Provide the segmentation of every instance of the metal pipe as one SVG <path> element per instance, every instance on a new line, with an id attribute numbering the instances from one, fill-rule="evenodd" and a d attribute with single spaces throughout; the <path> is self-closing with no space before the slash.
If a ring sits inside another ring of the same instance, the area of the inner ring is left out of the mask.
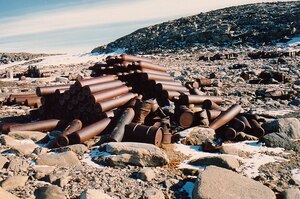
<path id="1" fill-rule="evenodd" d="M 148 80 L 167 80 L 171 81 L 169 80 L 174 80 L 174 78 L 170 76 L 165 76 L 159 75 L 148 73 L 140 73 L 143 80 L 147 81 Z"/>
<path id="2" fill-rule="evenodd" d="M 229 127 L 225 128 L 224 133 L 224 134 L 226 138 L 226 139 L 231 140 L 232 140 L 237 136 L 237 132 L 234 128 Z"/>
<path id="3" fill-rule="evenodd" d="M 127 103 L 128 101 L 136 96 L 137 96 L 137 94 L 129 93 L 126 94 L 118 97 L 117 98 L 104 101 L 100 102 L 95 104 L 95 111 L 98 112 L 105 112 L 121 106 Z"/>
<path id="4" fill-rule="evenodd" d="M 229 123 L 229 126 L 236 130 L 236 132 L 242 132 L 244 131 L 246 126 L 244 122 L 243 122 L 237 118 L 233 118 Z"/>
<path id="5" fill-rule="evenodd" d="M 125 54 L 121 54 L 120 57 L 123 61 L 134 62 L 139 61 L 152 62 L 151 60 L 146 58 L 134 56 Z"/>
<path id="6" fill-rule="evenodd" d="M 177 81 L 173 80 L 175 81 L 161 80 L 151 80 L 150 79 L 149 84 L 154 87 L 156 84 L 172 85 L 177 86 L 182 86 L 181 82 Z"/>
<path id="7" fill-rule="evenodd" d="M 250 119 L 248 120 L 250 125 L 251 125 L 251 130 L 249 132 L 245 132 L 250 134 L 257 137 L 261 137 L 264 136 L 265 132 L 265 131 L 258 122 L 254 119 Z"/>
<path id="8" fill-rule="evenodd" d="M 24 104 L 27 99 L 40 99 L 40 97 L 36 96 L 26 96 L 22 97 L 15 97 L 12 101 L 13 103 L 20 104 Z"/>
<path id="9" fill-rule="evenodd" d="M 216 96 L 207 96 L 191 95 L 182 95 L 179 97 L 179 101 L 183 104 L 201 104 L 206 100 L 208 99 L 216 103 L 217 104 L 221 104 L 225 101 L 220 97 Z"/>
<path id="10" fill-rule="evenodd" d="M 62 85 L 58 86 L 54 86 L 38 87 L 36 89 L 36 93 L 38 96 L 42 96 L 47 95 L 54 94 L 57 89 L 69 89 L 71 85 Z"/>
<path id="11" fill-rule="evenodd" d="M 82 127 L 82 122 L 78 119 L 74 119 L 67 127 L 63 132 L 62 134 L 57 137 L 55 141 L 56 145 L 60 146 L 60 147 L 69 145 L 69 140 L 67 136 L 81 129 Z"/>
<path id="12" fill-rule="evenodd" d="M 156 83 L 156 88 L 157 92 L 162 92 L 162 90 L 173 91 L 184 92 L 188 92 L 190 91 L 186 88 L 182 86 L 171 85 L 158 83 L 157 85 Z"/>
<path id="13" fill-rule="evenodd" d="M 41 98 L 39 97 L 37 98 L 29 98 L 25 100 L 24 105 L 37 108 L 40 106 L 41 106 Z"/>
<path id="14" fill-rule="evenodd" d="M 178 122 L 180 126 L 184 128 L 188 128 L 191 127 L 194 121 L 194 114 L 187 106 L 183 105 L 181 105 L 180 107 L 179 105 L 178 116 Z"/>
<path id="15" fill-rule="evenodd" d="M 109 118 L 105 118 L 101 120 L 83 128 L 69 135 L 68 136 L 68 137 L 70 144 L 77 144 L 82 143 L 96 136 L 101 134 L 107 127 L 111 121 L 111 119 Z"/>
<path id="16" fill-rule="evenodd" d="M 126 83 L 119 81 L 121 80 L 117 80 L 115 81 L 107 82 L 96 84 L 88 85 L 83 87 L 83 91 L 84 95 L 89 95 L 93 93 L 102 91 L 110 89 L 113 90 L 113 88 L 115 88 L 123 85 Z"/>
<path id="17" fill-rule="evenodd" d="M 200 125 L 209 126 L 209 120 L 208 115 L 206 110 L 202 110 L 202 111 L 194 113 L 194 120 L 195 124 Z"/>
<path id="18" fill-rule="evenodd" d="M 159 75 L 164 76 L 168 76 L 169 78 L 170 75 L 168 73 L 160 71 L 148 69 L 146 68 L 142 68 L 139 70 L 137 70 L 143 73 L 147 73 Z"/>
<path id="19" fill-rule="evenodd" d="M 128 87 L 124 85 L 119 87 L 118 87 L 112 90 L 107 90 L 99 92 L 93 93 L 88 97 L 88 102 L 92 104 L 94 104 L 98 102 L 112 98 L 120 95 L 128 93 L 132 88 L 133 87 Z"/>
<path id="20" fill-rule="evenodd" d="M 225 108 L 218 105 L 214 102 L 212 100 L 206 99 L 208 100 L 204 100 L 202 104 L 202 108 L 205 109 L 209 109 L 222 111 L 226 111 L 226 110 Z"/>
<path id="21" fill-rule="evenodd" d="M 236 105 L 231 106 L 227 111 L 221 113 L 209 126 L 211 128 L 215 130 L 221 127 L 230 121 L 237 115 L 239 114 L 241 110 L 241 106 L 236 104 Z"/>
<path id="22" fill-rule="evenodd" d="M 145 122 L 145 118 L 148 116 L 151 111 L 152 106 L 152 102 L 148 101 L 144 101 L 144 103 L 143 101 L 140 107 L 136 107 L 136 112 L 134 120 L 133 118 L 133 123 L 142 124 Z"/>
<path id="23" fill-rule="evenodd" d="M 19 125 L 19 123 L 2 123 L 4 124 L 0 124 L 0 131 L 5 134 L 7 134 L 10 130 L 11 127 L 15 125 Z"/>
<path id="24" fill-rule="evenodd" d="M 135 115 L 133 108 L 126 108 L 119 118 L 117 123 L 110 134 L 110 135 L 108 139 L 109 143 L 110 141 L 117 142 L 121 142 L 123 139 L 125 131 L 125 126 L 132 122 L 133 119 Z"/>
<path id="25" fill-rule="evenodd" d="M 165 67 L 151 63 L 147 62 L 139 61 L 137 62 L 136 62 L 133 64 L 140 68 L 141 69 L 143 68 L 153 70 L 165 72 L 167 72 L 167 69 Z"/>
<path id="26" fill-rule="evenodd" d="M 107 76 L 102 76 L 88 79 L 84 79 L 80 81 L 76 81 L 75 83 L 75 87 L 77 87 L 81 88 L 88 85 L 97 84 L 107 82 L 115 81 L 118 78 L 114 75 L 105 75 Z"/>
<path id="27" fill-rule="evenodd" d="M 174 98 L 174 97 L 178 97 L 183 94 L 185 95 L 189 95 L 189 93 L 187 92 L 183 92 L 183 93 L 175 91 L 169 91 L 163 90 L 160 94 L 161 97 L 165 99 L 170 99 L 170 100 Z"/>
<path id="28" fill-rule="evenodd" d="M 54 129 L 58 127 L 62 122 L 61 120 L 53 119 L 48 119 L 50 120 L 45 120 L 34 122 L 22 124 L 15 125 L 10 127 L 10 131 L 49 131 Z"/>
<path id="29" fill-rule="evenodd" d="M 124 139 L 123 141 L 137 142 L 148 143 L 153 144 L 157 146 L 161 146 L 162 138 L 163 134 L 162 132 L 162 128 L 157 128 L 157 127 L 141 125 L 133 123 L 128 124 L 130 125 L 126 125 L 125 130 Z"/>

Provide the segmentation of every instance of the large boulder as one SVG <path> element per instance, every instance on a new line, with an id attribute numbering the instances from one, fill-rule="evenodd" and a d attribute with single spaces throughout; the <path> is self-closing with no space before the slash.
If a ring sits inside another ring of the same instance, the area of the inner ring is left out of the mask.
<path id="1" fill-rule="evenodd" d="M 228 169 L 232 170 L 237 171 L 239 170 L 240 164 L 236 157 L 228 156 L 224 156 L 218 155 L 220 156 L 213 156 L 196 159 L 189 161 L 189 165 L 190 164 L 197 166 L 210 166 L 212 165 Z"/>
<path id="2" fill-rule="evenodd" d="M 122 166 L 131 165 L 147 167 L 163 166 L 169 163 L 169 160 L 167 156 L 161 149 L 154 145 L 150 144 L 143 143 L 125 142 L 112 142 L 101 145 L 104 150 L 112 155 L 93 159 L 95 162 L 111 166 Z"/>
<path id="3" fill-rule="evenodd" d="M 191 145 L 201 145 L 208 139 L 213 140 L 215 135 L 215 130 L 210 128 L 200 127 L 193 127 L 190 131 L 186 136 L 186 138 L 182 140 L 183 145 L 184 144 Z"/>
<path id="4" fill-rule="evenodd" d="M 266 135 L 262 138 L 263 143 L 264 141 L 266 145 L 266 146 L 271 147 L 279 147 L 283 148 L 287 150 L 291 150 L 300 151 L 300 147 L 294 142 L 284 133 L 271 133 Z"/>
<path id="5" fill-rule="evenodd" d="M 284 133 L 289 137 L 295 139 L 300 139 L 300 121 L 296 118 L 280 118 L 282 119 L 277 119 L 268 121 L 262 124 L 262 127 L 265 129 L 266 133 L 271 133 L 275 132 Z"/>
<path id="6" fill-rule="evenodd" d="M 243 176 L 232 171 L 222 168 L 214 166 L 208 166 L 204 171 L 200 173 L 194 187 L 192 195 L 194 199 L 206 198 L 221 199 L 243 198 L 254 199 L 262 199 L 260 198 L 269 199 L 275 199 L 276 197 L 272 190 L 260 183 L 249 178 Z"/>
<path id="7" fill-rule="evenodd" d="M 75 153 L 71 151 L 66 151 L 68 152 L 49 154 L 44 154 L 38 157 L 37 161 L 36 162 L 37 165 L 44 165 L 62 167 L 73 167 L 81 165 L 81 164 Z"/>

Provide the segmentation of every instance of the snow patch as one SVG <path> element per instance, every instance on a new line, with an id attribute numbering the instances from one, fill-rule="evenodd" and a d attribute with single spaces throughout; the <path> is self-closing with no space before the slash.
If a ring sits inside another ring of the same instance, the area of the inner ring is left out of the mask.
<path id="1" fill-rule="evenodd" d="M 276 154 L 281 154 L 285 153 L 283 148 L 269 148 L 265 146 L 261 143 L 254 141 L 245 141 L 241 142 L 226 144 L 222 144 L 225 146 L 231 146 L 240 150 L 247 153 L 251 154 L 251 158 L 243 158 L 236 155 L 232 155 L 216 153 L 211 153 L 203 152 L 201 146 L 192 146 L 180 144 L 175 144 L 175 150 L 176 150 L 189 157 L 189 159 L 184 161 L 178 165 L 178 168 L 193 169 L 198 170 L 202 170 L 206 167 L 197 166 L 193 166 L 187 163 L 191 160 L 205 157 L 218 156 L 231 156 L 237 158 L 242 164 L 241 168 L 244 175 L 248 177 L 253 178 L 260 174 L 258 170 L 260 166 L 271 162 L 286 161 L 286 159 L 276 156 Z M 264 154 L 264 152 L 271 152 L 275 154 L 274 156 Z"/>
<path id="2" fill-rule="evenodd" d="M 99 157 L 103 157 L 111 155 L 112 154 L 106 153 L 108 152 L 103 152 L 99 151 L 99 147 L 95 147 L 89 152 L 91 153 L 87 153 L 83 155 L 83 159 L 81 161 L 86 163 L 87 165 L 98 168 L 104 168 L 104 166 L 97 164 L 93 161 L 92 162 L 92 158 Z"/>

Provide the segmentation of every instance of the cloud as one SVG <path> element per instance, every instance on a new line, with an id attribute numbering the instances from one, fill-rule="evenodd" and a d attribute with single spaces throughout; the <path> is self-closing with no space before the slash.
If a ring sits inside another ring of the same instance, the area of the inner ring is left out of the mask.
<path id="1" fill-rule="evenodd" d="M 265 2 L 261 0 L 228 0 L 224 1 L 218 0 L 213 1 L 209 0 L 163 0 L 165 1 L 157 0 L 141 0 L 137 1 L 120 1 L 112 3 L 98 4 L 92 6 L 94 7 L 73 7 L 52 11 L 39 12 L 24 16 L 8 18 L 4 18 L 0 20 L 0 38 L 47 32 L 75 28 L 83 28 L 89 26 L 101 25 L 118 23 L 135 22 L 168 17 L 168 18 L 173 19 L 181 16 L 185 16 L 228 6 L 250 3 Z"/>

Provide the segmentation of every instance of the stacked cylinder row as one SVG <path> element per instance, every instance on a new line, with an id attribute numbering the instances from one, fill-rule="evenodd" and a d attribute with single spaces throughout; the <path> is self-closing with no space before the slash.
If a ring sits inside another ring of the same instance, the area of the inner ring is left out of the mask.
<path id="1" fill-rule="evenodd" d="M 126 104 L 130 99 L 136 96 L 136 94 L 131 93 L 131 88 L 127 86 L 122 82 L 118 80 L 116 76 L 112 75 L 107 75 L 107 76 L 85 79 L 76 82 L 72 85 L 67 85 L 43 87 L 38 87 L 36 91 L 37 95 L 42 97 L 41 98 L 42 105 L 39 110 L 40 114 L 46 119 L 50 118 L 65 119 L 69 120 L 74 119 L 78 119 L 82 120 L 84 124 L 92 123 L 104 117 L 114 109 Z"/>
<path id="2" fill-rule="evenodd" d="M 118 76 L 121 81 L 127 82 L 129 86 L 133 87 L 133 92 L 140 94 L 142 94 L 144 99 L 157 98 L 159 104 L 164 105 L 168 104 L 168 98 L 170 101 L 174 97 L 178 97 L 182 93 L 189 95 L 189 89 L 183 86 L 180 81 L 177 81 L 167 73 L 167 71 L 165 67 L 151 63 L 151 60 L 143 58 L 123 54 L 119 56 L 108 56 L 106 60 L 106 64 L 97 64 L 90 68 L 93 72 L 94 76 L 97 76 L 107 74 L 113 74 Z"/>

